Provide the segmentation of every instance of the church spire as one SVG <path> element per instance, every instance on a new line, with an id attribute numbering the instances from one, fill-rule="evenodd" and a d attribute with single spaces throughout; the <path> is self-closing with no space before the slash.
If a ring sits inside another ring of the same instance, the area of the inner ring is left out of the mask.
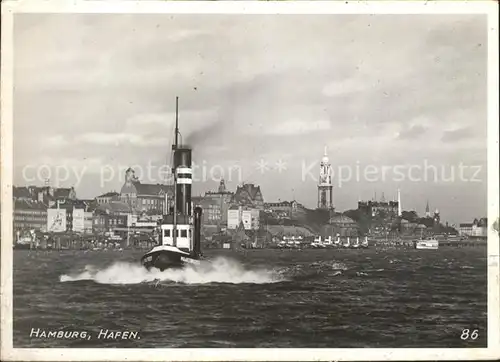
<path id="1" fill-rule="evenodd" d="M 430 212 L 429 203 L 427 199 L 427 202 L 425 212 L 426 217 L 430 217 Z"/>

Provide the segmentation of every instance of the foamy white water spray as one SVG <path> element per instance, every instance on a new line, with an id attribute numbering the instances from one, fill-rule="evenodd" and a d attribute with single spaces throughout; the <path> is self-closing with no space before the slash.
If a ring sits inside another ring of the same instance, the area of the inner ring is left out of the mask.
<path id="1" fill-rule="evenodd" d="M 240 263 L 231 259 L 220 257 L 210 261 L 202 261 L 200 265 L 188 265 L 181 269 L 168 269 L 162 272 L 157 269 L 146 270 L 145 268 L 137 264 L 122 262 L 117 262 L 110 266 L 103 269 L 99 269 L 92 266 L 87 266 L 83 272 L 73 275 L 60 275 L 60 282 L 68 282 L 86 280 L 92 280 L 101 284 L 136 284 L 144 282 L 161 281 L 169 281 L 187 284 L 230 283 L 234 284 L 247 283 L 259 284 L 280 282 L 285 279 L 275 271 L 264 269 L 256 269 L 248 270 Z"/>

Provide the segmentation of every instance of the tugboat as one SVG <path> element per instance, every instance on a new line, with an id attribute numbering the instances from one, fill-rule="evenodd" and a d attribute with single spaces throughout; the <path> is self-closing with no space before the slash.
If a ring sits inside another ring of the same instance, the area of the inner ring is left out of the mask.
<path id="1" fill-rule="evenodd" d="M 141 257 L 141 263 L 146 269 L 156 268 L 162 271 L 171 268 L 181 268 L 188 264 L 199 264 L 202 257 L 201 248 L 201 224 L 202 210 L 199 206 L 193 209 L 191 198 L 192 176 L 192 148 L 178 144 L 178 96 L 176 102 L 175 144 L 172 146 L 174 163 L 172 171 L 174 175 L 174 187 L 173 210 L 163 217 L 159 226 L 159 243 Z"/>

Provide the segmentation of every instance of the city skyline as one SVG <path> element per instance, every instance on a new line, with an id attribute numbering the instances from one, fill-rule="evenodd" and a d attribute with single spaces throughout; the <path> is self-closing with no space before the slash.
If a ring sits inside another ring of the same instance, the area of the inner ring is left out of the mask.
<path id="1" fill-rule="evenodd" d="M 260 185 L 265 199 L 271 201 L 295 199 L 312 209 L 317 202 L 317 182 L 303 170 L 319 176 L 319 165 L 325 144 L 334 170 L 361 170 L 362 178 L 353 177 L 339 186 L 334 174 L 333 205 L 340 210 L 355 209 L 358 199 L 371 199 L 375 192 L 392 200 L 400 187 L 404 211 L 414 209 L 421 215 L 428 199 L 432 209 L 439 208 L 444 219 L 456 224 L 486 215 L 486 17 L 465 15 L 320 15 L 230 15 L 48 15 L 16 14 L 14 41 L 16 59 L 14 75 L 14 185 L 29 185 L 23 172 L 26 166 L 32 166 L 31 173 L 47 164 L 53 172 L 58 165 L 85 174 L 79 183 L 74 175 L 58 186 L 75 186 L 79 198 L 89 198 L 114 189 L 118 192 L 124 182 L 118 168 L 138 165 L 145 169 L 148 162 L 158 166 L 168 163 L 173 135 L 175 96 L 180 96 L 180 122 L 183 141 L 194 146 L 194 163 L 227 170 L 236 164 L 243 170 L 241 179 L 226 182 L 230 190 L 243 181 Z M 454 182 L 431 178 L 426 181 L 394 180 L 394 172 L 385 179 L 368 180 L 363 171 L 370 166 L 381 172 L 384 166 L 393 171 L 397 165 L 404 169 L 426 163 L 449 175 L 452 169 L 457 173 L 460 164 L 472 167 L 465 180 L 456 175 Z M 195 194 L 216 189 L 217 179 L 195 184 Z M 105 185 L 101 183 L 104 167 L 112 167 L 114 175 Z M 261 161 L 267 162 L 268 169 L 258 169 Z M 142 177 L 143 182 L 161 181 Z"/>

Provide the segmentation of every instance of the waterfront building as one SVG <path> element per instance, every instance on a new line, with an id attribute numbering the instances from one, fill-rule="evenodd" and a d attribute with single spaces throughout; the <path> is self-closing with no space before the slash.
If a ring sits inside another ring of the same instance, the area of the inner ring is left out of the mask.
<path id="1" fill-rule="evenodd" d="M 362 214 L 371 218 L 381 217 L 388 220 L 392 220 L 396 218 L 400 212 L 399 201 L 385 201 L 382 195 L 382 199 L 379 201 L 375 200 L 367 201 L 358 201 L 358 209 Z"/>
<path id="2" fill-rule="evenodd" d="M 121 189 L 119 199 L 127 204 L 132 208 L 152 214 L 167 214 L 169 210 L 173 207 L 173 202 L 172 204 L 174 190 L 172 185 L 150 184 L 141 183 L 139 179 L 135 175 L 133 168 L 128 168 L 125 173 L 125 182 Z"/>
<path id="3" fill-rule="evenodd" d="M 95 200 L 97 204 L 103 204 L 108 203 L 111 201 L 115 201 L 119 199 L 120 194 L 118 192 L 112 191 L 114 192 L 108 192 L 99 196 L 96 197 Z"/>
<path id="4" fill-rule="evenodd" d="M 217 191 L 207 191 L 203 197 L 194 198 L 193 202 L 195 206 L 199 206 L 203 208 L 202 221 L 204 225 L 216 225 L 220 227 L 224 227 L 227 226 L 228 221 L 227 217 L 231 202 L 235 194 L 226 190 L 225 182 L 222 178 Z"/>
<path id="5" fill-rule="evenodd" d="M 84 213 L 83 232 L 83 233 L 88 234 L 94 233 L 93 232 L 93 211 L 85 211 Z"/>
<path id="6" fill-rule="evenodd" d="M 19 187 L 13 186 L 13 200 L 21 200 L 28 201 L 28 200 L 41 202 L 45 204 L 49 207 L 55 205 L 57 201 L 64 202 L 70 200 L 77 200 L 76 193 L 73 187 L 67 188 L 54 188 L 48 185 L 42 187 L 34 186 Z"/>
<path id="7" fill-rule="evenodd" d="M 318 199 L 317 208 L 319 209 L 334 210 L 333 201 L 333 189 L 332 176 L 333 172 L 327 153 L 327 148 L 325 145 L 324 155 L 320 164 L 320 170 L 318 184 Z"/>
<path id="8" fill-rule="evenodd" d="M 93 232 L 100 234 L 107 232 L 114 232 L 114 228 L 127 228 L 128 216 L 138 212 L 128 204 L 120 201 L 112 201 L 105 204 L 102 204 L 98 206 L 93 215 Z"/>
<path id="9" fill-rule="evenodd" d="M 80 233 L 89 234 L 93 232 L 93 212 L 88 211 L 84 208 L 76 208 L 74 207 L 72 211 L 72 223 L 71 230 L 75 232 Z"/>
<path id="10" fill-rule="evenodd" d="M 94 211 L 93 216 L 93 226 L 92 224 L 93 233 L 98 234 L 102 234 L 106 232 L 108 230 L 109 226 L 108 218 L 105 212 L 102 211 L 98 209 Z"/>
<path id="11" fill-rule="evenodd" d="M 56 204 L 47 209 L 47 213 L 46 230 L 49 232 L 65 232 L 69 231 L 81 233 L 92 233 L 93 214 L 87 203 L 81 200 L 71 200 L 67 199 L 66 201 L 56 201 Z"/>
<path id="12" fill-rule="evenodd" d="M 250 221 L 250 229 L 253 230 L 258 230 L 260 227 L 260 218 L 261 210 L 253 208 L 249 210 L 251 220 Z"/>
<path id="13" fill-rule="evenodd" d="M 130 214 L 138 214 L 138 209 L 133 207 L 129 204 L 125 202 L 121 201 L 112 201 L 105 204 L 98 205 L 95 211 L 97 213 L 105 213 L 109 215 L 121 215 L 126 216 Z"/>
<path id="14" fill-rule="evenodd" d="M 483 218 L 477 219 L 477 218 L 471 223 L 463 223 L 459 224 L 459 236 L 482 237 L 482 238 L 487 237 L 488 226 L 487 218 Z"/>
<path id="15" fill-rule="evenodd" d="M 223 223 L 227 224 L 227 217 L 222 216 L 223 201 L 218 197 L 214 195 L 202 197 L 198 205 L 202 208 L 203 212 L 202 217 L 202 221 L 204 225 L 220 225 Z M 227 216 L 227 211 L 225 215 Z"/>
<path id="16" fill-rule="evenodd" d="M 93 232 L 99 234 L 104 234 L 113 235 L 124 240 L 135 234 L 152 234 L 155 230 L 159 222 L 163 217 L 163 215 L 150 215 L 138 207 L 132 208 L 130 204 L 120 201 L 112 201 L 98 206 L 93 215 Z"/>
<path id="17" fill-rule="evenodd" d="M 47 205 L 41 202 L 30 200 L 32 199 L 20 198 L 14 201 L 13 225 L 14 231 L 34 230 L 45 231 L 47 223 Z"/>
<path id="18" fill-rule="evenodd" d="M 227 223 L 227 228 L 230 230 L 234 230 L 238 228 L 242 223 L 245 230 L 258 230 L 260 226 L 260 214 L 261 210 L 255 208 L 251 208 L 240 206 L 233 205 L 229 208 L 228 212 Z"/>
<path id="19" fill-rule="evenodd" d="M 460 223 L 459 226 L 459 235 L 462 236 L 470 236 L 472 233 L 472 229 L 473 223 Z"/>
<path id="20" fill-rule="evenodd" d="M 306 211 L 304 206 L 295 200 L 291 201 L 280 201 L 273 203 L 265 203 L 264 208 L 265 212 L 273 214 L 274 217 L 278 219 L 286 218 L 293 219 L 299 216 L 303 216 Z"/>
<path id="21" fill-rule="evenodd" d="M 260 187 L 253 184 L 244 184 L 238 187 L 231 199 L 231 205 L 241 206 L 263 210 L 264 208 L 264 201 Z"/>

